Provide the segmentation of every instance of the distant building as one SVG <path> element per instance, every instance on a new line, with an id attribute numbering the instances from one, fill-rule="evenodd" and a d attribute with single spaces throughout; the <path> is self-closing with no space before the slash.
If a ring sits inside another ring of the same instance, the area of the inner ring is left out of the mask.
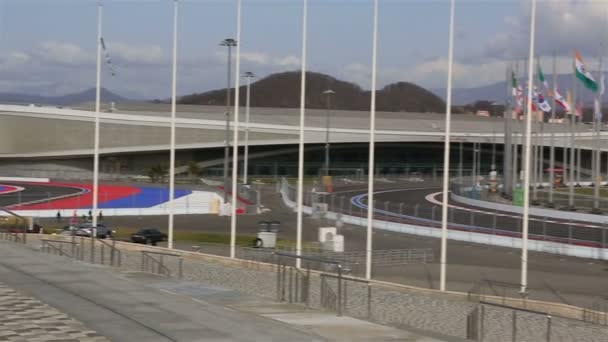
<path id="1" fill-rule="evenodd" d="M 490 117 L 490 112 L 488 111 L 482 110 L 478 110 L 475 115 L 477 116 Z"/>

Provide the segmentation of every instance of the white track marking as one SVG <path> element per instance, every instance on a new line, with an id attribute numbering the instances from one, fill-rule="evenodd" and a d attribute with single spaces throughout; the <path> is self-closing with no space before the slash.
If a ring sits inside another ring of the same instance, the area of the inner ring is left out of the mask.
<path id="1" fill-rule="evenodd" d="M 506 217 L 518 219 L 522 216 L 520 216 L 497 211 L 487 211 L 476 209 L 470 208 L 449 204 L 449 207 L 461 210 L 466 211 L 485 214 L 491 214 L 502 217 Z M 530 220 L 534 221 L 550 223 L 565 225 L 569 225 L 581 227 L 593 228 L 597 228 L 604 229 L 602 226 L 571 222 L 573 223 L 567 223 L 563 221 L 559 221 L 547 219 L 534 218 L 530 217 Z M 437 196 L 442 194 L 442 192 L 436 192 L 426 196 L 425 199 L 430 202 L 437 205 L 442 205 L 442 203 L 436 199 Z"/>

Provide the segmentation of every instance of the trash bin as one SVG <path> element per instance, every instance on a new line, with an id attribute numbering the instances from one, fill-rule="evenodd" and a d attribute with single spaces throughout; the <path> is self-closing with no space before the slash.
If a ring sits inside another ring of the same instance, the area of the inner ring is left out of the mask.
<path id="1" fill-rule="evenodd" d="M 270 222 L 269 223 L 269 230 L 267 230 L 271 232 L 278 233 L 280 230 L 281 225 L 280 221 L 272 221 Z"/>
<path id="2" fill-rule="evenodd" d="M 270 222 L 266 221 L 258 221 L 257 226 L 258 224 L 258 231 L 261 232 L 266 232 L 270 231 Z"/>

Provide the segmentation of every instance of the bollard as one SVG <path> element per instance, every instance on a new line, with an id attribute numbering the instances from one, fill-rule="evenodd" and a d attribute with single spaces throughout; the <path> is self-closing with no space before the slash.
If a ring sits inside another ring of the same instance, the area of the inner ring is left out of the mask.
<path id="1" fill-rule="evenodd" d="M 182 279 L 183 277 L 183 258 L 180 256 L 178 259 L 178 275 L 179 279 Z"/>

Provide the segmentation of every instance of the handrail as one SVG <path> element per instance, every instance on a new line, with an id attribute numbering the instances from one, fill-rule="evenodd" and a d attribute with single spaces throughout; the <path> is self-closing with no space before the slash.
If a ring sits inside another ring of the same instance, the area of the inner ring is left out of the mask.
<path id="1" fill-rule="evenodd" d="M 152 260 L 154 263 L 158 264 L 158 272 L 154 274 L 158 274 L 162 275 L 164 271 L 167 276 L 171 277 L 171 271 L 168 267 L 164 265 L 163 260 L 163 256 L 177 257 L 178 261 L 178 276 L 180 279 L 183 278 L 183 259 L 182 255 L 173 253 L 168 253 L 151 251 L 141 250 L 141 271 L 146 272 L 148 268 L 148 260 Z M 158 260 L 149 254 L 160 255 Z M 154 267 L 152 267 L 152 273 L 154 273 Z"/>

